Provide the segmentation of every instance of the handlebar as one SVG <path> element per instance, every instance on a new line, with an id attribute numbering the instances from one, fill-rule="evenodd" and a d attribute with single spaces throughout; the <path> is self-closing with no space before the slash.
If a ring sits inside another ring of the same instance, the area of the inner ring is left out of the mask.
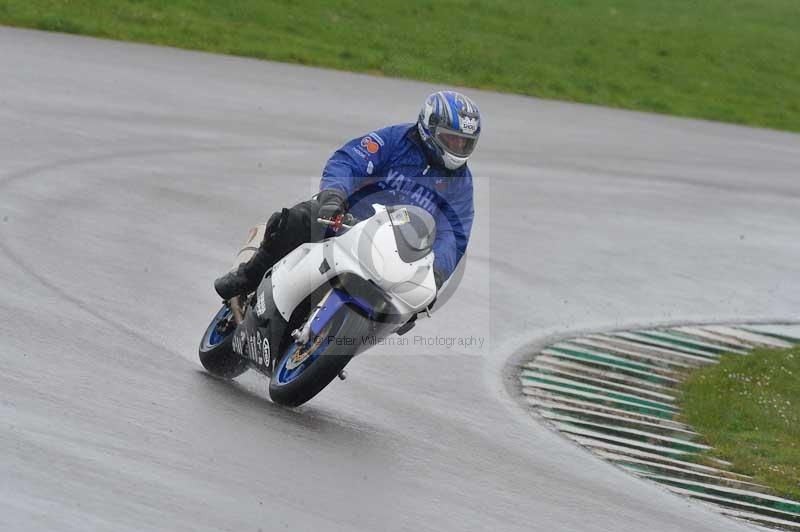
<path id="1" fill-rule="evenodd" d="M 353 227 L 358 221 L 355 217 L 348 213 L 338 215 L 332 219 L 322 218 L 317 218 L 317 222 L 323 225 L 330 226 L 335 233 L 342 228 L 349 229 Z"/>

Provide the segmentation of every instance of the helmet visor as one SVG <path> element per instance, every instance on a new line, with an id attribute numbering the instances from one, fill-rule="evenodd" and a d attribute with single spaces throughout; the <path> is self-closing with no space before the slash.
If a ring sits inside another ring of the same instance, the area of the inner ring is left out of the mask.
<path id="1" fill-rule="evenodd" d="M 471 135 L 452 130 L 439 127 L 436 131 L 435 135 L 441 146 L 448 152 L 458 157 L 467 157 L 471 155 L 477 143 L 477 135 Z"/>

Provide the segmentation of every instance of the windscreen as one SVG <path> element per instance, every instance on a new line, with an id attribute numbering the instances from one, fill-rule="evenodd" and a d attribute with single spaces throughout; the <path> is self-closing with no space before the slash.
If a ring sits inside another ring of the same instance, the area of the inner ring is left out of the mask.
<path id="1" fill-rule="evenodd" d="M 404 205 L 402 206 L 393 206 L 387 208 L 393 228 L 399 255 L 404 262 L 416 262 L 430 253 L 435 239 L 436 231 L 436 224 L 434 218 L 425 210 L 416 206 Z"/>

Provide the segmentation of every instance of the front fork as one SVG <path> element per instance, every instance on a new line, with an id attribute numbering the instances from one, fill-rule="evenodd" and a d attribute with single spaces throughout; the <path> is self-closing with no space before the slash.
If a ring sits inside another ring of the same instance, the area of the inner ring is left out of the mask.
<path id="1" fill-rule="evenodd" d="M 312 325 L 319 321 L 320 317 L 320 312 L 327 310 L 326 304 L 333 290 L 331 287 L 326 293 L 309 316 L 301 328 L 295 329 L 291 334 L 297 344 L 301 346 L 306 345 L 312 338 Z"/>

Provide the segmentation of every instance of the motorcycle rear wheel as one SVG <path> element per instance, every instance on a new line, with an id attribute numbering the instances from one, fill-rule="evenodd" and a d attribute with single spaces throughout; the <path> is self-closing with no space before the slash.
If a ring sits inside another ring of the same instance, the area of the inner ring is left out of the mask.
<path id="1" fill-rule="evenodd" d="M 220 333 L 218 326 L 229 318 L 231 312 L 229 306 L 223 306 L 213 319 L 203 336 L 199 348 L 199 357 L 202 365 L 210 374 L 227 379 L 232 379 L 244 373 L 249 367 L 248 362 L 233 351 L 232 343 L 235 327 L 231 327 L 225 334 Z"/>

